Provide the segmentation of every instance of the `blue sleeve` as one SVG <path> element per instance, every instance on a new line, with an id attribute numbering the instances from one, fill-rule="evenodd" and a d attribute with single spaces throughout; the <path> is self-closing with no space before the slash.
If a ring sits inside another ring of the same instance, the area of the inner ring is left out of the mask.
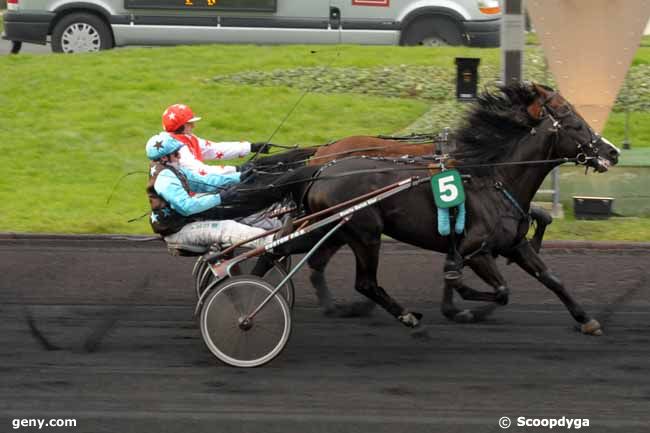
<path id="1" fill-rule="evenodd" d="M 240 172 L 224 174 L 211 173 L 202 175 L 189 169 L 181 168 L 181 170 L 188 179 L 191 191 L 206 193 L 216 193 L 221 189 L 240 182 Z"/>
<path id="2" fill-rule="evenodd" d="M 190 196 L 183 187 L 180 180 L 171 170 L 165 169 L 160 172 L 154 185 L 156 192 L 167 201 L 174 210 L 183 216 L 187 216 L 202 212 L 220 204 L 221 200 L 219 194 L 195 196 Z"/>

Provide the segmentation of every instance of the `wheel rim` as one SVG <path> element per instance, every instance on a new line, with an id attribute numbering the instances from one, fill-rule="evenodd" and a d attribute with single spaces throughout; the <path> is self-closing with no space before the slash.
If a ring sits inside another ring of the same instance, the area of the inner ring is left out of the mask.
<path id="1" fill-rule="evenodd" d="M 61 37 L 62 51 L 66 53 L 91 52 L 99 51 L 101 47 L 101 39 L 99 34 L 95 28 L 89 24 L 85 23 L 73 23 L 65 29 Z"/>
<path id="2" fill-rule="evenodd" d="M 445 40 L 437 36 L 430 36 L 432 37 L 428 37 L 424 38 L 421 42 L 421 45 L 425 46 L 436 47 L 446 46 L 448 45 Z"/>
<path id="3" fill-rule="evenodd" d="M 201 312 L 201 333 L 208 348 L 217 358 L 230 365 L 238 367 L 253 367 L 261 365 L 271 360 L 279 354 L 287 343 L 291 327 L 291 321 L 289 309 L 283 298 L 276 295 L 265 305 L 253 319 L 250 328 L 240 327 L 241 319 L 254 310 L 273 291 L 269 284 L 258 278 L 239 277 L 228 281 L 210 295 Z"/>

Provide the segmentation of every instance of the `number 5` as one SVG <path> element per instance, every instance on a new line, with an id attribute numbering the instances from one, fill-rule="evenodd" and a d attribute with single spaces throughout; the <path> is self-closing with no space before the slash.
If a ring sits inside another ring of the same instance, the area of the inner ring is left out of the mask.
<path id="1" fill-rule="evenodd" d="M 450 175 L 438 179 L 438 185 L 440 192 L 440 199 L 445 202 L 451 202 L 455 200 L 458 196 L 458 189 L 454 182 L 454 176 Z"/>

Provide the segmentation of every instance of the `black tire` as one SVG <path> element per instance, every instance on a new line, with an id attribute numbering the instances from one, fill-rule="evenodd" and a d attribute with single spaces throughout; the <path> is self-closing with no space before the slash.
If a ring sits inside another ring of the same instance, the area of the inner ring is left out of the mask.
<path id="1" fill-rule="evenodd" d="M 450 45 L 455 46 L 463 44 L 463 36 L 457 23 L 449 18 L 426 16 L 417 18 L 408 25 L 404 32 L 401 43 L 403 45 L 411 45 L 441 46 Z"/>
<path id="2" fill-rule="evenodd" d="M 75 13 L 65 16 L 53 27 L 51 42 L 53 52 L 64 53 L 93 52 L 112 48 L 114 45 L 112 33 L 107 23 L 101 18 L 95 15 L 86 13 Z"/>

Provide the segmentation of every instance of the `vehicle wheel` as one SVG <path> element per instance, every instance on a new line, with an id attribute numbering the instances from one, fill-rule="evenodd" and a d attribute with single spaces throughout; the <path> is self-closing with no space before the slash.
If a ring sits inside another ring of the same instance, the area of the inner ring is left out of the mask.
<path id="1" fill-rule="evenodd" d="M 417 45 L 434 46 L 461 45 L 463 42 L 463 37 L 457 24 L 450 19 L 439 17 L 421 17 L 414 20 L 407 28 L 401 42 L 402 45 Z"/>
<path id="2" fill-rule="evenodd" d="M 70 53 L 91 52 L 113 48 L 113 38 L 109 26 L 100 18 L 94 15 L 85 13 L 75 13 L 63 17 L 55 26 L 52 32 L 51 44 L 54 52 Z"/>
<path id="3" fill-rule="evenodd" d="M 239 367 L 257 367 L 270 361 L 280 354 L 286 345 L 291 331 L 291 315 L 289 307 L 282 296 L 275 295 L 269 301 L 248 323 L 243 320 L 252 312 L 273 292 L 273 287 L 261 278 L 250 276 L 237 276 L 229 279 L 221 283 L 211 291 L 202 307 L 200 317 L 200 328 L 203 339 L 209 350 L 219 359 L 229 365 Z"/>
<path id="4" fill-rule="evenodd" d="M 196 262 L 193 274 L 195 281 L 195 288 L 198 299 L 206 288 L 211 284 L 214 278 L 212 271 L 206 262 L 201 257 Z M 286 276 L 291 266 L 291 260 L 289 256 L 280 261 L 274 261 L 274 266 L 264 275 L 263 279 L 269 283 L 272 287 L 276 287 Z M 293 308 L 295 301 L 295 286 L 290 278 L 283 286 L 279 292 L 287 302 L 290 308 Z M 238 264 L 237 269 L 233 270 L 238 274 L 243 276 L 250 275 L 257 261 L 257 257 L 254 257 Z M 233 256 L 236 256 L 243 253 L 246 249 L 236 249 Z"/>
<path id="5" fill-rule="evenodd" d="M 204 290 L 203 283 L 203 276 L 208 268 L 208 262 L 204 260 L 202 256 L 200 256 L 195 263 L 192 274 L 194 281 L 195 291 L 198 299 L 203 291 Z"/>

